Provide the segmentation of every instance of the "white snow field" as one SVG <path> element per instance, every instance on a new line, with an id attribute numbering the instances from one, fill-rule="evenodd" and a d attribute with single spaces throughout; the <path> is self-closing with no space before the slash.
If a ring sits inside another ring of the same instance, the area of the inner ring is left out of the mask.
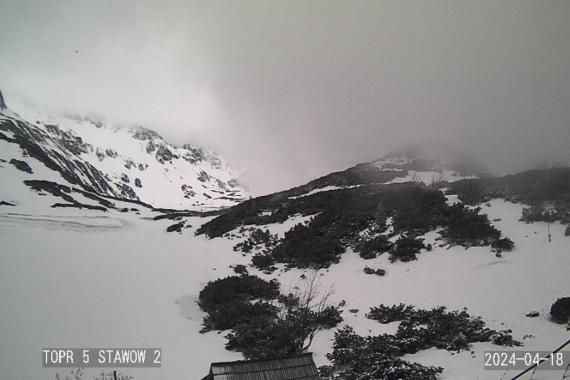
<path id="1" fill-rule="evenodd" d="M 0 215 L 0 236 L 3 243 L 0 258 L 0 379 L 54 379 L 56 373 L 65 374 L 70 370 L 41 368 L 41 349 L 45 347 L 157 347 L 162 349 L 163 368 L 120 370 L 139 379 L 196 379 L 206 374 L 211 360 L 235 360 L 242 356 L 225 350 L 223 335 L 198 333 L 203 315 L 194 302 L 200 289 L 207 281 L 229 273 L 228 263 L 241 260 L 226 241 L 208 241 L 203 238 L 164 232 L 168 223 L 141 219 L 130 214 L 115 213 L 101 218 L 101 212 L 75 211 L 77 215 L 65 217 L 47 215 L 34 217 L 4 214 Z M 100 369 L 86 370 L 89 379 L 99 373 Z"/>
<path id="2" fill-rule="evenodd" d="M 212 239 L 194 235 L 194 230 L 208 219 L 188 218 L 192 227 L 179 234 L 164 231 L 172 221 L 152 221 L 153 212 L 142 209 L 140 214 L 40 207 L 22 213 L 20 207 L 1 207 L 0 212 L 0 236 L 2 243 L 0 258 L 0 378 L 14 380 L 54 379 L 56 373 L 65 374 L 67 369 L 41 369 L 41 348 L 48 347 L 159 347 L 163 349 L 163 366 L 159 369 L 125 369 L 121 371 L 140 379 L 199 379 L 207 373 L 211 361 L 240 360 L 241 354 L 224 350 L 224 332 L 199 333 L 203 313 L 196 304 L 197 295 L 206 282 L 234 273 L 229 265 L 249 264 L 250 258 L 232 250 L 236 240 Z M 380 304 L 409 303 L 423 308 L 444 305 L 451 309 L 467 308 L 471 314 L 481 316 L 492 329 L 513 329 L 514 337 L 526 344 L 518 350 L 551 350 L 570 337 L 564 326 L 548 321 L 549 308 L 556 299 L 570 294 L 570 241 L 559 224 L 551 225 L 552 242 L 548 244 L 545 223 L 526 224 L 519 222 L 522 206 L 495 199 L 483 209 L 500 229 L 516 243 L 516 249 L 499 259 L 487 248 L 442 248 L 434 244 L 433 252 L 423 252 L 414 263 L 389 263 L 387 255 L 365 261 L 351 251 L 346 252 L 339 263 L 319 272 L 321 287 L 335 286 L 334 302 L 345 299 L 344 321 L 362 335 L 396 331 L 397 324 L 382 325 L 363 316 L 370 307 Z M 407 356 L 409 360 L 445 367 L 441 379 L 500 379 L 504 372 L 483 370 L 483 351 L 501 349 L 491 344 L 473 344 L 473 351 L 456 354 L 434 349 Z M 299 283 L 303 270 L 295 269 L 285 271 L 281 268 L 269 276 L 249 267 L 250 272 L 266 278 L 278 278 L 284 292 Z M 330 351 L 334 329 L 319 334 L 312 348 L 318 365 L 327 364 L 325 354 Z M 537 371 L 532 379 L 560 379 L 561 373 L 554 371 Z M 367 275 L 362 272 L 364 265 L 387 269 L 384 277 Z M 295 217 L 284 222 L 289 228 L 309 217 Z M 268 225 L 273 232 L 284 233 L 284 224 Z M 524 317 L 531 309 L 541 312 L 538 318 Z M 101 369 L 90 369 L 85 378 L 93 378 Z M 49 205 L 51 196 L 34 196 Z M 427 243 L 435 238 L 436 232 L 426 235 Z M 350 313 L 348 309 L 359 309 L 357 314 Z"/>

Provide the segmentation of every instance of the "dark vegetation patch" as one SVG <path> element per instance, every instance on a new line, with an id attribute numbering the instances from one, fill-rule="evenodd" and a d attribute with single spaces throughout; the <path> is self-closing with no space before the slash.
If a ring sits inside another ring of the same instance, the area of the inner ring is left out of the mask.
<path id="1" fill-rule="evenodd" d="M 220 210 L 202 212 L 198 211 L 187 210 L 183 211 L 175 210 L 170 210 L 162 209 L 163 213 L 154 217 L 153 216 L 153 220 L 162 220 L 166 219 L 173 220 L 181 220 L 188 217 L 193 217 L 200 216 L 204 217 L 216 215 L 220 214 Z"/>
<path id="2" fill-rule="evenodd" d="M 553 320 L 557 322 L 563 323 L 570 322 L 570 297 L 562 297 L 557 300 L 551 307 L 550 313 Z"/>
<path id="3" fill-rule="evenodd" d="M 252 257 L 252 265 L 257 268 L 263 271 L 267 272 L 271 272 L 275 270 L 276 269 L 274 265 L 275 261 L 273 257 L 270 253 L 258 253 Z"/>
<path id="4" fill-rule="evenodd" d="M 225 348 L 242 352 L 246 358 L 253 359 L 275 358 L 297 354 L 306 351 L 318 331 L 325 328 L 332 328 L 342 321 L 339 308 L 327 304 L 328 293 L 321 298 L 314 281 L 306 291 L 284 295 L 279 293 L 279 283 L 275 280 L 267 281 L 255 276 L 244 274 L 240 276 L 231 276 L 208 283 L 199 295 L 199 306 L 208 313 L 203 322 L 204 327 L 203 331 L 233 329 L 226 337 L 228 341 Z M 268 303 L 272 300 L 277 300 L 276 305 Z"/>
<path id="5" fill-rule="evenodd" d="M 0 201 L 0 206 L 15 206 L 15 204 L 10 202 L 2 201 Z"/>
<path id="6" fill-rule="evenodd" d="M 277 244 L 278 240 L 277 235 L 272 235 L 268 229 L 264 230 L 257 228 L 253 228 L 249 233 L 247 239 L 237 244 L 233 248 L 233 250 L 248 253 L 256 249 L 266 248 L 267 249 L 273 247 Z"/>
<path id="7" fill-rule="evenodd" d="M 365 259 L 369 259 L 376 258 L 377 256 L 389 251 L 393 244 L 388 241 L 388 237 L 385 235 L 378 235 L 368 240 L 364 238 L 356 244 L 354 248 L 359 254 L 361 258 Z"/>
<path id="8" fill-rule="evenodd" d="M 387 273 L 386 272 L 385 270 L 380 268 L 376 269 L 371 268 L 367 266 L 365 266 L 363 270 L 364 273 L 367 274 L 371 275 L 373 274 L 379 276 L 383 276 Z"/>
<path id="9" fill-rule="evenodd" d="M 315 215 L 308 223 L 295 225 L 269 252 L 275 261 L 297 267 L 326 267 L 339 261 L 341 255 L 349 246 L 367 260 L 389 251 L 391 260 L 413 261 L 421 249 L 428 249 L 417 236 L 439 227 L 444 227 L 443 238 L 448 244 L 470 246 L 489 245 L 500 239 L 501 233 L 491 225 L 486 216 L 463 206 L 449 206 L 441 192 L 421 184 L 374 185 L 316 193 L 309 196 L 291 198 L 283 193 L 252 199 L 229 209 L 223 214 L 203 225 L 197 230 L 197 234 L 205 234 L 211 238 L 221 236 L 239 226 L 258 225 L 281 222 L 294 215 Z M 255 240 L 240 244 L 240 249 L 247 250 L 254 248 Z M 391 218 L 393 228 L 388 236 L 387 232 L 387 218 Z M 392 236 L 402 236 L 394 245 L 387 239 Z M 501 242 L 501 247 L 507 247 L 506 242 Z"/>
<path id="10" fill-rule="evenodd" d="M 182 230 L 185 226 L 185 222 L 183 221 L 168 226 L 166 230 L 168 232 L 181 232 Z"/>
<path id="11" fill-rule="evenodd" d="M 321 375 L 338 379 L 414 379 L 418 380 L 436 379 L 438 374 L 442 372 L 443 368 L 425 366 L 399 359 L 404 355 L 431 348 L 443 349 L 456 352 L 469 349 L 472 342 L 492 342 L 497 345 L 508 346 L 521 345 L 514 340 L 509 330 L 499 332 L 485 327 L 485 323 L 478 317 L 472 317 L 465 310 L 448 312 L 445 307 L 438 307 L 431 310 L 416 309 L 409 305 L 401 304 L 388 307 L 383 305 L 371 309 L 366 317 L 385 323 L 400 321 L 396 335 L 384 334 L 376 336 L 358 336 L 351 327 L 346 326 L 336 332 L 332 352 L 326 355 L 333 365 L 321 367 Z"/>
<path id="12" fill-rule="evenodd" d="M 405 236 L 401 236 L 395 243 L 390 251 L 389 261 L 393 262 L 397 261 L 408 262 L 417 259 L 416 255 L 420 253 L 421 249 L 425 248 L 425 246 L 422 239 L 411 237 Z"/>
<path id="13" fill-rule="evenodd" d="M 480 213 L 480 208 L 471 209 L 460 203 L 457 203 L 447 208 L 448 214 L 448 222 L 443 234 L 449 244 L 462 245 L 467 247 L 472 245 L 479 246 L 489 245 L 500 238 L 501 232 L 491 225 L 486 215 Z"/>
<path id="14" fill-rule="evenodd" d="M 93 194 L 79 190 L 73 189 L 68 186 L 62 185 L 54 182 L 42 180 L 25 180 L 24 183 L 33 190 L 39 192 L 46 192 L 51 194 L 56 197 L 60 197 L 69 203 L 56 203 L 51 206 L 55 208 L 62 207 L 68 207 L 82 209 L 86 209 L 102 211 L 107 211 L 107 207 L 84 204 L 78 201 L 71 195 L 73 192 L 77 192 L 108 207 L 114 207 L 113 203 L 108 201 Z"/>
<path id="15" fill-rule="evenodd" d="M 297 224 L 290 230 L 285 233 L 285 237 L 281 242 L 272 252 L 275 261 L 288 263 L 293 266 L 306 267 L 311 265 L 326 266 L 339 261 L 340 255 L 344 250 L 343 245 L 339 239 L 345 234 L 338 230 L 332 231 L 334 227 L 327 225 L 328 221 L 326 215 L 313 221 L 307 226 L 301 224 Z"/>
<path id="16" fill-rule="evenodd" d="M 503 198 L 512 202 L 520 202 L 531 206 L 523 212 L 522 220 L 530 222 L 535 221 L 560 221 L 566 224 L 570 223 L 570 168 L 562 167 L 547 169 L 538 169 L 526 171 L 516 174 L 498 178 L 493 177 L 478 179 L 461 180 L 450 184 L 448 193 L 458 194 L 460 200 L 473 205 L 485 202 L 493 198 Z"/>
<path id="17" fill-rule="evenodd" d="M 388 323 L 396 321 L 401 321 L 395 336 L 406 343 L 400 347 L 404 353 L 412 353 L 433 347 L 453 351 L 467 350 L 472 342 L 491 342 L 495 344 L 506 346 L 517 346 L 522 345 L 513 339 L 510 330 L 498 331 L 487 328 L 483 320 L 479 317 L 473 317 L 467 313 L 466 309 L 459 311 L 449 311 L 442 306 L 428 310 L 416 309 L 410 305 L 401 304 L 390 306 L 381 305 L 377 307 L 372 307 L 366 318 L 376 320 L 381 323 Z"/>
<path id="18" fill-rule="evenodd" d="M 21 160 L 12 159 L 10 160 L 10 164 L 11 164 L 19 170 L 30 174 L 34 174 L 33 173 L 32 169 L 27 162 Z"/>
<path id="19" fill-rule="evenodd" d="M 237 274 L 243 275 L 247 275 L 248 273 L 248 271 L 245 265 L 239 264 L 233 267 L 234 272 Z"/>
<path id="20" fill-rule="evenodd" d="M 230 350 L 236 350 L 242 352 L 247 359 L 266 359 L 286 357 L 304 352 L 308 349 L 317 330 L 324 329 L 331 329 L 343 321 L 339 310 L 333 306 L 329 306 L 321 310 L 314 310 L 301 304 L 297 297 L 291 304 L 280 304 L 279 312 L 271 316 L 261 315 L 255 317 L 248 322 L 238 324 L 228 336 L 228 342 L 225 347 Z"/>
<path id="21" fill-rule="evenodd" d="M 408 362 L 398 357 L 402 355 L 398 347 L 399 342 L 390 335 L 369 336 L 365 337 L 356 334 L 351 327 L 345 326 L 335 332 L 333 351 L 326 356 L 333 364 L 319 368 L 321 377 L 326 378 L 349 380 L 373 380 L 377 379 L 396 380 L 404 379 L 411 380 L 435 380 L 444 369 L 440 367 L 426 366 L 416 363 Z"/>
<path id="22" fill-rule="evenodd" d="M 100 211 L 106 211 L 108 210 L 104 207 L 100 206 L 83 204 L 79 203 L 56 203 L 51 206 L 51 207 L 56 208 L 69 208 L 86 209 Z"/>
<path id="23" fill-rule="evenodd" d="M 258 277 L 249 275 L 243 276 L 231 276 L 208 283 L 199 295 L 199 306 L 209 314 L 204 321 L 204 330 L 224 330 L 235 327 L 239 323 L 247 322 L 253 317 L 259 314 L 271 315 L 275 312 L 274 307 L 268 303 L 260 300 L 269 300 L 276 299 L 279 294 L 279 284 L 276 280 L 270 281 L 266 281 Z"/>

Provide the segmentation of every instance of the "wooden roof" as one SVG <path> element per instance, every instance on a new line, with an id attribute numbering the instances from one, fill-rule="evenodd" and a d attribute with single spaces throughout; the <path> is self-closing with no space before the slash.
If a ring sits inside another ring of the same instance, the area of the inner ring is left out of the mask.
<path id="1" fill-rule="evenodd" d="M 312 352 L 291 357 L 265 360 L 239 361 L 212 363 L 210 369 L 210 374 L 203 379 L 214 380 L 295 380 L 299 379 L 306 380 L 320 380 L 317 368 L 312 357 Z"/>

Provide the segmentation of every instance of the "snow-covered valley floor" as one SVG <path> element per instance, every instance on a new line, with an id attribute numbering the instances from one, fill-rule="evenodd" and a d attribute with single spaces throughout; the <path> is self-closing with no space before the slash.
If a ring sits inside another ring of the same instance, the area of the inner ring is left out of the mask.
<path id="1" fill-rule="evenodd" d="M 250 258 L 232 250 L 235 241 L 194 236 L 194 231 L 205 219 L 188 219 L 193 227 L 180 234 L 164 231 L 171 221 L 151 221 L 140 215 L 111 211 L 102 218 L 99 211 L 65 210 L 65 214 L 20 215 L 10 207 L 1 209 L 0 220 L 0 378 L 13 380 L 54 379 L 56 373 L 67 373 L 62 369 L 41 369 L 41 349 L 45 347 L 160 347 L 163 351 L 163 366 L 159 369 L 129 369 L 122 371 L 140 379 L 199 379 L 206 374 L 210 362 L 241 359 L 241 354 L 224 350 L 224 333 L 199 334 L 203 314 L 194 302 L 205 282 L 234 273 L 229 264 L 249 264 Z M 351 251 L 346 252 L 339 263 L 320 273 L 321 287 L 335 286 L 334 301 L 345 300 L 344 323 L 352 325 L 361 335 L 395 331 L 395 324 L 382 325 L 363 317 L 371 306 L 404 302 L 424 308 L 443 305 L 453 310 L 467 307 L 470 314 L 481 316 L 492 329 L 513 329 L 514 336 L 525 344 L 520 350 L 551 350 L 570 337 L 564 326 L 548 321 L 549 308 L 557 298 L 570 295 L 570 238 L 564 237 L 563 225 L 552 224 L 552 242 L 548 244 L 545 223 L 526 224 L 518 222 L 522 206 L 496 200 L 483 210 L 500 230 L 515 242 L 517 249 L 498 258 L 487 248 L 438 248 L 421 254 L 414 263 L 389 263 L 386 255 L 367 262 Z M 445 367 L 442 379 L 500 379 L 503 372 L 483 370 L 483 351 L 501 348 L 490 344 L 474 344 L 474 354 L 463 352 L 455 355 L 443 350 L 422 351 L 405 359 Z M 319 334 L 312 348 L 318 365 L 325 365 L 333 334 L 331 330 Z M 303 271 L 295 269 L 264 275 L 250 268 L 250 273 L 279 279 L 283 292 L 298 283 Z M 365 265 L 384 268 L 387 272 L 383 278 L 362 273 Z M 561 373 L 545 371 L 536 373 L 533 379 L 560 379 Z M 531 309 L 541 312 L 538 318 L 524 317 Z M 282 225 L 267 226 L 274 232 L 282 230 Z M 435 238 L 434 233 L 426 235 L 426 243 Z M 87 371 L 89 379 L 100 370 Z M 351 313 L 348 309 L 359 309 L 358 313 Z M 534 337 L 522 339 L 531 333 Z"/>

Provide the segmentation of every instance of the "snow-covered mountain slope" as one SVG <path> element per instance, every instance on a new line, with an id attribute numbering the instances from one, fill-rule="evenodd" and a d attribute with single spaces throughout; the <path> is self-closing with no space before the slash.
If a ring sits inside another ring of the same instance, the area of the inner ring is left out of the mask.
<path id="1" fill-rule="evenodd" d="M 423 144 L 410 147 L 390 153 L 368 164 L 371 167 L 382 172 L 393 172 L 399 175 L 386 183 L 417 182 L 421 182 L 428 184 L 443 182 L 454 182 L 462 179 L 471 178 L 477 178 L 485 175 L 484 170 L 472 160 L 449 148 L 434 147 L 429 144 Z"/>
<path id="2" fill-rule="evenodd" d="M 1 172 L 6 182 L 13 182 L 6 168 L 12 166 L 18 168 L 24 173 L 23 177 L 32 180 L 49 180 L 64 185 L 71 185 L 93 193 L 120 199 L 139 200 L 155 207 L 198 210 L 231 206 L 246 197 L 246 192 L 239 181 L 239 171 L 215 153 L 206 149 L 187 144 L 180 147 L 169 143 L 154 131 L 135 125 L 117 125 L 106 123 L 91 116 L 48 115 L 24 104 L 0 109 L 0 156 Z M 1 200 L 8 202 L 17 201 L 22 195 L 18 192 L 4 193 Z"/>
<path id="3" fill-rule="evenodd" d="M 293 197 L 309 195 L 316 192 L 347 188 L 363 185 L 414 182 L 428 184 L 449 183 L 465 179 L 482 177 L 487 175 L 486 171 L 474 160 L 448 146 L 441 146 L 437 144 L 418 144 L 391 152 L 374 161 L 361 163 L 342 171 L 331 173 L 311 181 L 305 185 L 299 186 L 281 193 Z"/>

